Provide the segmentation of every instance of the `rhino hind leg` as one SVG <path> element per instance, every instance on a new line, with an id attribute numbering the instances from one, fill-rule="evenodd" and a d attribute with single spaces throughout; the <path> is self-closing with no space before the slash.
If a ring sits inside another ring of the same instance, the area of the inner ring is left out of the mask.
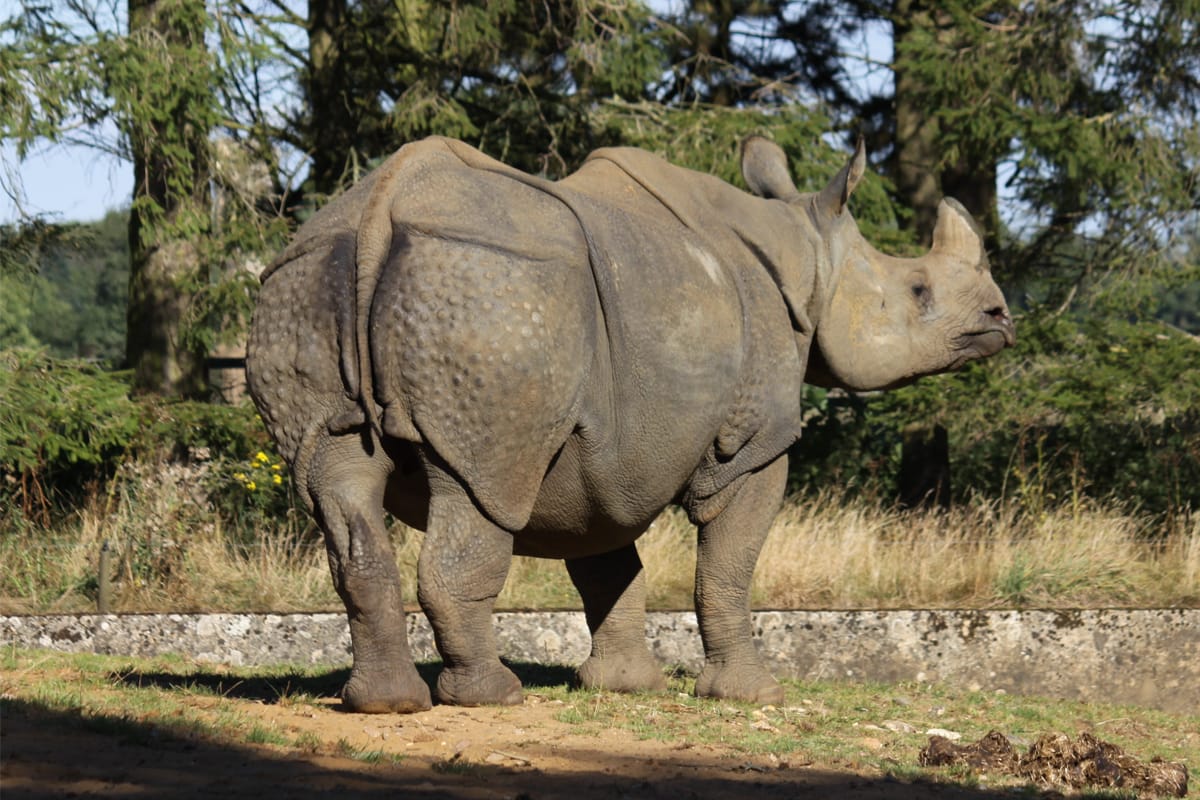
<path id="1" fill-rule="evenodd" d="M 654 659 L 646 644 L 645 629 L 646 582 L 643 568 L 636 547 L 632 543 L 618 550 L 600 555 L 566 560 L 566 564 L 570 577 L 581 595 L 592 640 L 591 655 L 579 668 L 578 677 L 581 687 L 621 692 L 656 691 L 665 689 L 666 683 L 661 665 Z"/>
<path id="2" fill-rule="evenodd" d="M 705 653 L 705 664 L 696 682 L 696 695 L 738 700 L 763 704 L 780 704 L 784 698 L 783 688 L 765 668 L 753 642 L 749 598 L 751 581 L 759 553 L 782 500 L 787 478 L 787 457 L 780 458 L 727 488 L 732 495 L 715 516 L 700 526 L 696 572 L 695 606 Z"/>
<path id="3" fill-rule="evenodd" d="M 410 713 L 431 708 L 430 690 L 415 669 L 408 641 L 400 581 L 395 558 L 383 517 L 382 494 L 389 466 L 364 452 L 359 435 L 328 438 L 318 452 L 309 476 L 309 488 L 316 517 L 324 532 L 328 557 L 334 585 L 347 610 L 353 650 L 353 669 L 341 695 L 349 711 L 364 713 Z"/>
<path id="4" fill-rule="evenodd" d="M 418 562 L 418 597 L 432 628 L 444 665 L 437 682 L 437 699 L 442 703 L 461 706 L 516 705 L 522 702 L 522 686 L 516 675 L 499 661 L 492 620 L 493 605 L 505 582 L 512 557 L 513 535 L 495 524 L 482 513 L 458 479 L 445 468 L 427 461 L 430 493 L 428 526 Z"/>

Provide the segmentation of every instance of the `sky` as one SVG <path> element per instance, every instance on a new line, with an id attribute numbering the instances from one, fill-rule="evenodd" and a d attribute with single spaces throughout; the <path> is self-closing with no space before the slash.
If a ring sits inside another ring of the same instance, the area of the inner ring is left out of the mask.
<path id="1" fill-rule="evenodd" d="M 45 213 L 56 222 L 99 220 L 108 210 L 129 205 L 133 183 L 132 164 L 103 153 L 76 146 L 44 146 L 37 148 L 23 161 L 18 161 L 15 149 L 10 142 L 4 142 L 0 151 L 0 164 L 5 173 L 0 179 L 0 224 L 12 223 L 18 219 L 20 206 L 29 214 Z M 15 185 L 24 193 L 19 206 L 10 193 Z M 20 180 L 14 181 L 9 178 L 15 170 Z"/>

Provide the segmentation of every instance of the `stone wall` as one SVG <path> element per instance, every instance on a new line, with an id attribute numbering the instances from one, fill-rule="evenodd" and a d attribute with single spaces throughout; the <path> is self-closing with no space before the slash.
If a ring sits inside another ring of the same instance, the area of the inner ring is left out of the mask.
<path id="1" fill-rule="evenodd" d="M 1200 713 L 1200 609 L 1042 611 L 1038 610 L 767 611 L 754 614 L 755 634 L 770 669 L 780 677 L 865 681 L 938 681 L 973 689 L 1143 705 L 1179 712 Z M 0 617 L 0 636 L 5 644 L 70 651 L 131 655 L 183 654 L 204 662 L 238 665 L 281 664 L 346 665 L 350 659 L 348 628 L 343 614 L 150 614 Z M 552 664 L 578 664 L 587 656 L 589 639 L 581 612 L 496 613 L 496 634 L 505 659 Z M 646 629 L 656 656 L 663 662 L 696 672 L 703 661 L 695 614 L 687 612 L 650 613 Z M 416 659 L 436 660 L 430 629 L 422 614 L 410 614 L 408 627 Z"/>

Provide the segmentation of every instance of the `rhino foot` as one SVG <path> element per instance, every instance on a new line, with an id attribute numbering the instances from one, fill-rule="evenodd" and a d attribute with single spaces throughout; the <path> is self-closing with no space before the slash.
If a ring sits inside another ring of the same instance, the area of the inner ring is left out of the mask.
<path id="1" fill-rule="evenodd" d="M 368 675 L 354 669 L 342 692 L 342 700 L 348 711 L 356 713 L 412 713 L 430 709 L 432 704 L 429 687 L 420 677 L 413 666 L 399 672 L 375 673 Z"/>
<path id="2" fill-rule="evenodd" d="M 639 653 L 629 653 L 611 654 L 606 657 L 594 655 L 588 658 L 578 669 L 578 684 L 583 688 L 626 693 L 645 691 L 663 691 L 666 687 L 666 681 L 660 664 L 647 652 L 643 650 Z"/>
<path id="3" fill-rule="evenodd" d="M 500 705 L 520 705 L 523 701 L 522 684 L 513 672 L 497 661 L 492 664 L 482 667 L 446 667 L 439 676 L 437 683 L 437 698 L 440 703 L 461 706 Z"/>
<path id="4" fill-rule="evenodd" d="M 710 664 L 705 666 L 696 681 L 695 694 L 700 697 L 709 697 L 753 703 L 759 705 L 781 705 L 784 700 L 784 690 L 777 680 L 773 677 L 760 665 L 724 665 Z"/>

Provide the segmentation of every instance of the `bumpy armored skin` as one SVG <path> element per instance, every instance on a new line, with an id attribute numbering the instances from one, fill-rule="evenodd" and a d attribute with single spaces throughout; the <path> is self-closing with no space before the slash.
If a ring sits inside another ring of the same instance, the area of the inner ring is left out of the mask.
<path id="1" fill-rule="evenodd" d="M 489 615 L 514 553 L 564 559 L 585 606 L 594 649 L 580 671 L 581 683 L 623 691 L 660 688 L 664 681 L 643 640 L 645 582 L 634 542 L 666 504 L 681 503 L 699 528 L 696 602 L 707 662 L 696 686 L 699 694 L 766 702 L 783 699 L 751 642 L 748 593 L 755 560 L 783 495 L 787 449 L 800 434 L 799 391 L 813 354 L 823 383 L 855 387 L 892 385 L 992 354 L 1012 342 L 1012 325 L 969 218 L 948 205 L 931 255 L 906 261 L 877 254 L 858 235 L 844 204 L 863 170 L 860 153 L 822 194 L 798 195 L 780 152 L 764 140 L 750 140 L 742 153 L 747 182 L 762 198 L 630 148 L 598 151 L 571 177 L 554 184 L 517 172 L 454 140 L 434 138 L 409 145 L 306 223 L 266 275 L 248 346 L 250 391 L 326 536 L 331 571 L 350 618 L 355 666 L 342 696 L 352 711 L 413 711 L 429 707 L 430 695 L 413 668 L 383 511 L 426 531 L 418 568 L 418 593 L 445 665 L 435 688 L 439 701 L 466 705 L 521 702 L 521 683 L 498 659 Z"/>

